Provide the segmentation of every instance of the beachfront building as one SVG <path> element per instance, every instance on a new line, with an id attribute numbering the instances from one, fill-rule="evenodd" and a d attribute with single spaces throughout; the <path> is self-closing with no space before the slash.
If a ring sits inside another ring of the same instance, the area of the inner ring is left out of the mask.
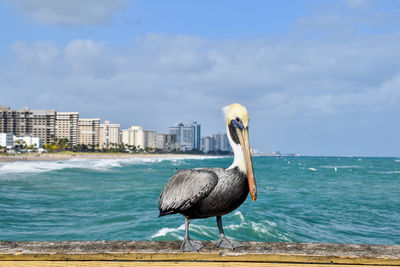
<path id="1" fill-rule="evenodd" d="M 172 134 L 157 133 L 156 136 L 156 148 L 165 152 L 168 152 L 174 150 L 180 150 L 180 144 L 176 142 L 176 135 Z"/>
<path id="2" fill-rule="evenodd" d="M 3 148 L 10 148 L 14 147 L 14 135 L 9 133 L 0 133 L 0 146 Z"/>
<path id="3" fill-rule="evenodd" d="M 23 149 L 24 148 L 34 148 L 39 149 L 37 148 L 42 148 L 43 144 L 41 139 L 37 137 L 27 136 L 22 137 L 18 137 L 14 136 L 14 144 L 17 145 L 21 145 Z"/>
<path id="4" fill-rule="evenodd" d="M 193 143 L 194 145 L 194 149 L 200 151 L 201 149 L 201 125 L 196 122 L 194 122 L 192 123 L 193 131 L 193 139 L 194 139 Z"/>
<path id="5" fill-rule="evenodd" d="M 209 154 L 207 153 L 211 152 L 215 151 L 214 143 L 214 139 L 212 137 L 208 136 L 206 137 L 202 137 L 201 140 L 201 151 L 205 154 Z"/>
<path id="6" fill-rule="evenodd" d="M 111 124 L 110 121 L 106 121 L 102 124 L 100 124 L 99 129 L 99 143 L 100 147 L 104 148 L 108 148 L 117 146 L 121 143 L 120 140 L 120 135 L 121 137 L 120 130 L 120 124 Z"/>
<path id="7" fill-rule="evenodd" d="M 83 145 L 87 145 L 93 147 L 97 146 L 99 143 L 99 133 L 100 119 L 98 118 L 80 118 L 78 121 L 79 130 L 79 134 L 78 143 Z"/>
<path id="8" fill-rule="evenodd" d="M 182 150 L 185 151 L 200 150 L 200 145 L 201 137 L 200 139 L 201 129 L 201 125 L 196 122 L 191 123 L 193 124 L 185 124 L 181 122 L 177 124 L 177 125 L 169 127 L 169 133 L 172 134 L 176 135 L 177 142 L 180 143 L 181 147 Z"/>
<path id="9" fill-rule="evenodd" d="M 56 110 L 32 110 L 31 121 L 31 126 L 29 135 L 33 137 L 37 137 L 41 139 L 44 143 L 48 144 L 54 141 L 55 133 Z"/>
<path id="10" fill-rule="evenodd" d="M 131 126 L 127 129 L 122 131 L 122 143 L 127 146 L 135 146 L 135 148 L 139 149 L 143 149 L 144 147 L 143 127 L 141 126 Z"/>
<path id="11" fill-rule="evenodd" d="M 134 142 L 134 132 L 129 129 L 125 129 L 121 130 L 121 143 L 126 146 L 133 146 Z"/>
<path id="12" fill-rule="evenodd" d="M 29 134 L 29 120 L 31 113 L 28 108 L 24 108 L 20 110 L 11 110 L 9 106 L 0 106 L 0 132 L 5 133 L 9 133 L 18 136 L 23 136 Z"/>
<path id="13" fill-rule="evenodd" d="M 207 154 L 211 152 L 230 152 L 232 151 L 228 140 L 227 134 L 223 133 L 216 133 L 211 136 L 203 137 L 201 139 L 201 151 L 206 154 Z"/>
<path id="14" fill-rule="evenodd" d="M 79 132 L 79 123 L 78 125 L 79 117 L 79 112 L 57 112 L 55 134 L 56 138 L 60 139 L 67 138 L 70 146 L 75 146 L 78 144 Z"/>
<path id="15" fill-rule="evenodd" d="M 146 148 L 156 148 L 156 131 L 143 130 L 143 147 Z"/>
<path id="16" fill-rule="evenodd" d="M 213 135 L 214 143 L 214 147 L 215 151 L 222 151 L 224 152 L 231 151 L 231 150 L 227 135 L 226 133 L 217 133 Z"/>
<path id="17" fill-rule="evenodd" d="M 23 108 L 20 110 L 11 110 L 9 106 L 0 106 L 0 132 L 5 133 L 9 133 L 14 135 L 18 137 L 26 136 L 39 137 L 45 143 L 51 143 L 54 139 L 55 134 L 56 110 L 29 110 L 29 108 Z"/>

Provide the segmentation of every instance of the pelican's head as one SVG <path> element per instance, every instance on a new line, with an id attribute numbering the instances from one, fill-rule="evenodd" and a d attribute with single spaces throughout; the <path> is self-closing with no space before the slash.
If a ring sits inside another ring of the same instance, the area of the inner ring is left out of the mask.
<path id="1" fill-rule="evenodd" d="M 225 114 L 228 138 L 234 153 L 235 158 L 232 167 L 238 167 L 241 171 L 246 173 L 248 181 L 249 189 L 252 198 L 255 202 L 257 195 L 257 191 L 253 168 L 248 134 L 249 117 L 247 109 L 243 106 L 237 103 L 235 103 L 222 108 Z"/>

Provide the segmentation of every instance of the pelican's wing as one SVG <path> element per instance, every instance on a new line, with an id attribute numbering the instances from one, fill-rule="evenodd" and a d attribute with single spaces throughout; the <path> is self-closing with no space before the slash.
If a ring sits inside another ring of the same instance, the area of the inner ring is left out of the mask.
<path id="1" fill-rule="evenodd" d="M 168 214 L 186 210 L 191 207 L 197 202 L 203 198 L 209 195 L 216 185 L 218 181 L 218 177 L 214 172 L 207 170 L 201 170 L 182 170 L 178 172 L 168 181 L 159 197 L 159 204 L 160 216 L 166 215 Z"/>

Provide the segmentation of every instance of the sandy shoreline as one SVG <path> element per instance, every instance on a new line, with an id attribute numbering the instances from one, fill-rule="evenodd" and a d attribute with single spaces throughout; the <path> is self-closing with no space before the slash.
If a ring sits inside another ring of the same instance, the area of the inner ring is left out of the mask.
<path id="1" fill-rule="evenodd" d="M 181 154 L 116 154 L 112 153 L 108 154 L 104 153 L 103 154 L 91 153 L 76 153 L 72 154 L 56 153 L 50 153 L 46 154 L 27 154 L 5 155 L 0 155 L 0 162 L 30 161 L 56 161 L 74 159 L 80 158 L 91 159 L 109 159 L 132 158 L 192 158 L 200 158 L 207 157 L 207 155 Z"/>

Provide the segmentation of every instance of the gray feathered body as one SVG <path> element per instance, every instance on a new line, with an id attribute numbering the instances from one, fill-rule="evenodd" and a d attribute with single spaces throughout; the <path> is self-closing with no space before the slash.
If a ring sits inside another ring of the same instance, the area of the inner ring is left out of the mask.
<path id="1" fill-rule="evenodd" d="M 191 219 L 212 217 L 215 216 L 221 216 L 231 212 L 241 205 L 245 200 L 249 192 L 248 183 L 245 173 L 241 172 L 237 167 L 231 169 L 215 168 L 210 168 L 187 170 L 183 170 L 179 171 L 168 181 L 159 197 L 159 204 L 160 216 L 177 213 L 183 214 Z"/>

